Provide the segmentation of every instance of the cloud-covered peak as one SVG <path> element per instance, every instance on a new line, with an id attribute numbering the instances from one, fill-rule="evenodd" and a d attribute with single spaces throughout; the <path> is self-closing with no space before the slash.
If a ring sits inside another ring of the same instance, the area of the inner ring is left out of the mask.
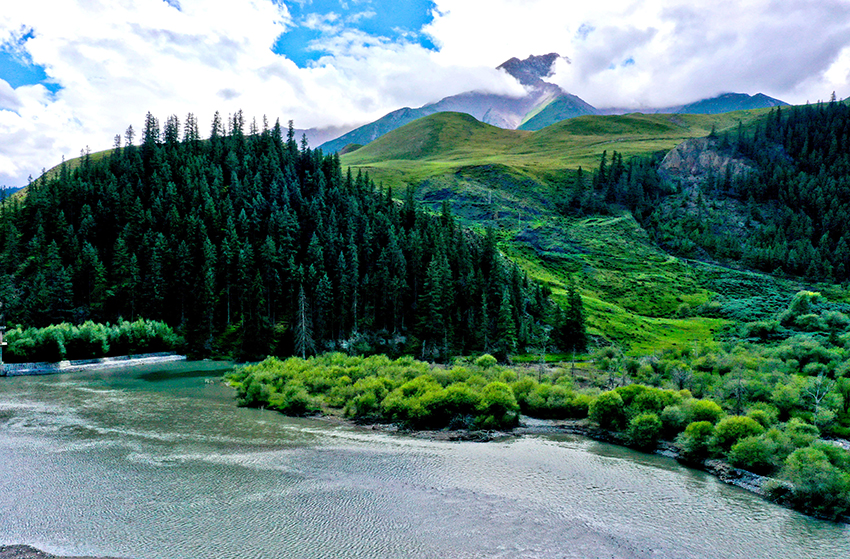
<path id="1" fill-rule="evenodd" d="M 589 4 L 555 0 L 259 0 L 136 0 L 129 2 L 30 0 L 6 3 L 0 13 L 0 185 L 21 185 L 27 178 L 89 147 L 94 151 L 111 147 L 114 136 L 131 125 L 140 126 L 148 110 L 160 118 L 191 113 L 208 124 L 216 110 L 223 115 L 242 109 L 248 118 L 293 119 L 299 128 L 364 124 L 400 107 L 416 107 L 467 91 L 520 96 L 524 88 L 496 65 L 511 58 L 536 53 L 561 53 L 572 61 L 540 59 L 540 68 L 522 76 L 522 81 L 555 70 L 545 79 L 599 107 L 612 106 L 633 108 L 681 105 L 728 91 L 759 92 L 795 103 L 850 95 L 850 4 L 845 0 L 750 0 L 611 0 Z"/>
<path id="2" fill-rule="evenodd" d="M 513 57 L 499 65 L 497 69 L 502 69 L 515 78 L 522 84 L 531 86 L 540 85 L 545 78 L 551 77 L 554 72 L 555 61 L 563 57 L 556 53 L 550 53 L 543 55 L 531 55 L 523 60 Z M 565 62 L 569 63 L 569 59 L 564 59 Z"/>

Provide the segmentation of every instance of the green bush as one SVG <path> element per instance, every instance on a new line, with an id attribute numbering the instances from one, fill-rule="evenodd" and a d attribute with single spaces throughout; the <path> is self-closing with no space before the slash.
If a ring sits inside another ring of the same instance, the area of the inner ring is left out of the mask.
<path id="1" fill-rule="evenodd" d="M 752 418 L 744 416 L 730 416 L 723 419 L 716 425 L 712 443 L 721 451 L 725 453 L 729 451 L 734 444 L 740 440 L 746 437 L 759 435 L 764 432 L 764 428 Z"/>
<path id="2" fill-rule="evenodd" d="M 676 439 L 675 444 L 684 460 L 698 462 L 703 460 L 709 456 L 711 452 L 711 443 L 715 429 L 713 424 L 708 421 L 700 421 L 689 424 L 686 428 Z"/>
<path id="3" fill-rule="evenodd" d="M 269 407 L 291 416 L 303 416 L 313 414 L 321 410 L 321 406 L 310 396 L 303 385 L 292 383 L 285 386 L 281 392 L 268 396 Z"/>
<path id="4" fill-rule="evenodd" d="M 683 431 L 690 421 L 690 414 L 680 405 L 669 405 L 664 408 L 660 417 L 662 421 L 664 436 L 672 437 Z"/>
<path id="5" fill-rule="evenodd" d="M 770 439 L 763 436 L 749 436 L 743 438 L 731 446 L 728 456 L 729 462 L 736 467 L 741 468 L 759 474 L 766 475 L 772 472 L 776 466 L 775 459 L 776 446 Z"/>
<path id="6" fill-rule="evenodd" d="M 785 432 L 789 438 L 792 445 L 796 448 L 803 448 L 813 443 L 820 435 L 818 428 L 798 418 L 793 418 L 785 424 Z"/>
<path id="7" fill-rule="evenodd" d="M 618 392 L 614 391 L 608 391 L 600 394 L 589 404 L 589 418 L 605 429 L 619 429 L 623 425 L 625 417 L 625 406 L 622 398 Z"/>
<path id="8" fill-rule="evenodd" d="M 519 422 L 519 406 L 510 387 L 502 382 L 491 382 L 482 388 L 480 401 L 477 407 L 479 414 L 479 423 L 484 429 L 507 428 L 513 427 Z"/>
<path id="9" fill-rule="evenodd" d="M 687 411 L 690 422 L 694 422 L 707 421 L 715 425 L 724 414 L 723 409 L 715 402 L 711 400 L 699 399 L 693 399 L 683 402 L 683 408 Z"/>
<path id="10" fill-rule="evenodd" d="M 474 364 L 479 367 L 484 369 L 488 369 L 496 365 L 498 361 L 495 357 L 489 354 L 484 354 L 475 359 Z"/>
<path id="11" fill-rule="evenodd" d="M 67 359 L 74 360 L 78 360 L 105 357 L 109 353 L 109 330 L 108 326 L 101 324 L 97 324 L 91 321 L 88 321 L 77 327 L 73 327 L 65 336 L 66 355 Z"/>
<path id="12" fill-rule="evenodd" d="M 636 447 L 643 449 L 654 449 L 662 432 L 662 422 L 655 413 L 645 413 L 636 416 L 630 420 L 627 436 L 631 444 Z"/>
<path id="13" fill-rule="evenodd" d="M 792 494 L 795 505 L 829 518 L 836 518 L 850 511 L 850 474 L 841 470 L 831 463 L 828 456 L 820 449 L 809 447 L 796 450 L 789 455 L 781 472 L 782 476 L 793 485 Z"/>
<path id="14" fill-rule="evenodd" d="M 764 403 L 750 407 L 747 413 L 747 416 L 755 420 L 766 429 L 770 427 L 776 423 L 778 418 L 778 412 L 774 407 Z"/>

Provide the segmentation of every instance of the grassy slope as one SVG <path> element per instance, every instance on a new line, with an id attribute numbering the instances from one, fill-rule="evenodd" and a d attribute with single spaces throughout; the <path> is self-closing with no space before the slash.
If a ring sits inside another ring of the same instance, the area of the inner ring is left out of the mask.
<path id="1" fill-rule="evenodd" d="M 719 132 L 736 128 L 739 121 L 747 125 L 768 112 L 759 110 L 713 115 L 658 115 L 586 116 L 564 121 L 536 132 L 502 130 L 455 113 L 440 113 L 414 122 L 342 157 L 343 165 L 368 171 L 376 181 L 399 190 L 412 184 L 419 199 L 437 209 L 443 200 L 450 200 L 454 212 L 467 224 L 476 227 L 494 226 L 499 232 L 502 250 L 517 261 L 534 277 L 549 284 L 559 298 L 572 278 L 580 287 L 584 296 L 591 332 L 630 347 L 637 354 L 664 347 L 685 346 L 710 340 L 727 325 L 727 321 L 688 314 L 731 285 L 743 292 L 742 297 L 757 297 L 766 277 L 705 264 L 696 265 L 668 255 L 653 245 L 630 214 L 567 219 L 557 214 L 552 201 L 556 186 L 566 173 L 577 168 L 596 169 L 603 150 L 621 152 L 625 157 L 670 149 L 685 139 L 707 136 L 713 127 Z M 770 279 L 778 292 L 796 289 L 791 283 Z"/>
<path id="2" fill-rule="evenodd" d="M 618 151 L 627 156 L 670 149 L 686 138 L 706 136 L 714 126 L 719 132 L 752 122 L 768 111 L 760 110 L 714 115 L 639 115 L 577 117 L 534 132 L 506 130 L 483 124 L 466 114 L 442 113 L 421 119 L 341 157 L 343 165 L 368 171 L 376 181 L 395 188 L 399 196 L 407 185 L 414 186 L 420 200 L 438 210 L 443 199 L 450 199 L 453 210 L 465 224 L 482 229 L 489 224 L 499 231 L 502 250 L 521 264 L 532 276 L 551 285 L 557 298 L 565 295 L 565 286 L 571 279 L 581 286 L 591 332 L 631 347 L 634 352 L 645 353 L 661 347 L 680 346 L 710 340 L 727 322 L 704 317 L 675 318 L 682 302 L 694 308 L 733 285 L 741 297 L 756 296 L 767 278 L 703 264 L 696 266 L 668 255 L 653 246 L 630 215 L 578 218 L 559 217 L 551 202 L 554 189 L 566 172 L 579 168 L 596 169 L 603 150 Z M 798 286 L 769 278 L 775 292 L 787 292 Z M 81 163 L 79 157 L 65 162 L 70 170 Z M 107 155 L 112 150 L 90 154 L 93 160 Z M 57 174 L 59 165 L 47 172 Z"/>

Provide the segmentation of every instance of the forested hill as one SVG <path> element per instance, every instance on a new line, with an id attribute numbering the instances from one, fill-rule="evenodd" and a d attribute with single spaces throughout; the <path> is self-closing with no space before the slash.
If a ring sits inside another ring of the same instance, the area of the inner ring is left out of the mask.
<path id="1" fill-rule="evenodd" d="M 208 141 L 201 139 L 196 119 L 190 114 L 182 128 L 176 116 L 169 117 L 162 128 L 150 113 L 137 146 L 132 126 L 109 154 L 97 159 L 86 155 L 73 171 L 66 166 L 31 183 L 25 197 L 4 202 L 0 219 L 0 292 L 8 324 L 41 325 L 65 321 L 132 319 L 138 317 L 163 320 L 182 329 L 192 350 L 201 354 L 233 352 L 247 358 L 273 353 L 290 354 L 353 345 L 357 351 L 405 351 L 437 359 L 453 352 L 485 350 L 504 355 L 545 335 L 544 322 L 560 319 L 558 333 L 574 334 L 567 325 L 580 323 L 580 299 L 570 322 L 552 307 L 548 293 L 498 253 L 492 233 L 484 238 L 458 226 L 448 211 L 436 216 L 419 210 L 411 197 L 401 205 L 362 174 L 343 173 L 337 156 L 327 156 L 295 141 L 290 123 L 288 134 L 278 125 L 253 126 L 246 135 L 240 111 L 226 124 L 216 115 Z"/>
<path id="2" fill-rule="evenodd" d="M 661 177 L 641 181 L 641 192 L 636 193 L 628 186 L 633 177 L 630 168 L 637 168 L 633 162 L 628 167 L 615 157 L 613 163 L 596 174 L 597 189 L 611 199 L 624 200 L 659 243 L 677 253 L 697 257 L 707 254 L 718 259 L 743 263 L 749 267 L 769 272 L 782 272 L 815 280 L 846 281 L 850 278 L 850 108 L 846 103 L 832 102 L 813 105 L 776 109 L 751 125 L 711 136 L 704 140 L 684 144 L 660 163 Z M 671 185 L 676 194 L 660 201 L 657 195 L 670 192 Z M 656 197 L 652 201 L 649 190 L 655 190 Z"/>

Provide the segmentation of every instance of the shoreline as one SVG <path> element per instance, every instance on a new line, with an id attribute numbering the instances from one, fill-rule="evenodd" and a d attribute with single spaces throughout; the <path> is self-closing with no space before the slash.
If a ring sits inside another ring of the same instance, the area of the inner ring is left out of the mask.
<path id="1" fill-rule="evenodd" d="M 14 545 L 0 545 L 0 559 L 119 559 L 112 557 L 73 556 L 59 556 L 48 553 L 28 545 L 23 545 L 18 544 Z"/>
<path id="2" fill-rule="evenodd" d="M 561 420 L 539 419 L 521 415 L 520 425 L 510 431 L 434 430 L 410 430 L 399 428 L 397 424 L 369 423 L 358 423 L 336 416 L 314 416 L 340 425 L 356 426 L 363 429 L 434 441 L 451 442 L 486 442 L 530 435 L 555 435 L 564 434 L 581 436 L 593 440 L 630 448 L 624 435 L 597 427 L 584 420 Z M 701 462 L 692 462 L 683 460 L 671 441 L 660 440 L 654 451 L 639 451 L 671 458 L 684 467 L 702 471 L 713 476 L 723 483 L 737 487 L 780 506 L 820 520 L 837 523 L 850 524 L 850 516 L 844 516 L 837 519 L 825 518 L 811 512 L 794 507 L 790 502 L 772 499 L 765 488 L 769 482 L 786 483 L 776 478 L 764 476 L 734 467 L 729 463 L 719 459 L 707 459 Z"/>
<path id="3" fill-rule="evenodd" d="M 5 363 L 0 366 L 0 377 L 30 376 L 54 374 L 129 367 L 142 365 L 184 361 L 188 358 L 184 355 L 179 355 L 173 352 L 154 353 L 108 357 L 79 360 L 65 360 L 58 362 L 12 363 Z"/>

